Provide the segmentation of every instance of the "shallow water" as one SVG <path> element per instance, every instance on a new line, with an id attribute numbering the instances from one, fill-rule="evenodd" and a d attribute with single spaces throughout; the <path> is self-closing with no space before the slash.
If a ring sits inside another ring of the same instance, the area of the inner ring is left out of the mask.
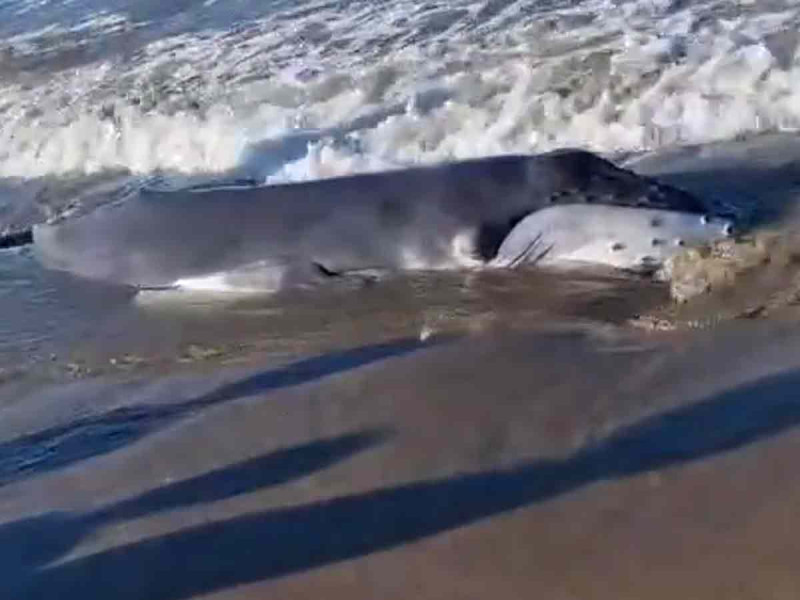
<path id="1" fill-rule="evenodd" d="M 477 333 L 494 329 L 519 330 L 567 321 L 618 324 L 667 301 L 665 285 L 617 273 L 574 273 L 565 278 L 562 273 L 536 269 L 478 272 L 435 272 L 400 275 L 373 283 L 357 281 L 324 282 L 315 287 L 271 295 L 199 294 L 176 291 L 141 292 L 89 282 L 41 269 L 32 257 L 24 253 L 9 255 L 4 276 L 8 319 L 0 359 L 10 378 L 34 381 L 41 378 L 62 380 L 114 371 L 130 372 L 145 368 L 180 369 L 197 363 L 216 364 L 247 360 L 252 354 L 285 359 L 341 348 L 360 346 L 405 337 L 425 337 L 439 333 Z"/>

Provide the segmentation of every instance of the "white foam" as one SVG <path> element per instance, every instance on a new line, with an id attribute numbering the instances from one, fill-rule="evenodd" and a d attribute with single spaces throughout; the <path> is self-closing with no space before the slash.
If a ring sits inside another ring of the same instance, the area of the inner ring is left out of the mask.
<path id="1" fill-rule="evenodd" d="M 496 14 L 477 20 L 487 5 L 479 0 L 450 0 L 433 11 L 411 0 L 378 6 L 368 0 L 357 0 L 344 4 L 324 4 L 272 15 L 247 23 L 234 32 L 203 31 L 172 36 L 149 44 L 127 60 L 114 58 L 41 77 L 4 78 L 0 88 L 0 176 L 35 176 L 122 168 L 136 172 L 221 173 L 243 165 L 272 180 L 302 179 L 416 163 L 511 152 L 535 152 L 563 146 L 581 146 L 603 152 L 636 151 L 730 139 L 743 134 L 800 128 L 800 60 L 790 38 L 776 46 L 773 37 L 800 26 L 800 7 L 775 9 L 700 1 L 674 11 L 672 2 L 588 0 L 577 5 L 530 12 L 530 2 L 514 0 Z M 279 140 L 300 130 L 320 132 L 308 145 L 290 152 Z M 119 28 L 127 25 L 115 15 L 94 15 L 94 27 Z M 45 29 L 10 41 L 21 48 L 54 33 Z M 277 140 L 273 148 L 254 158 L 247 148 L 265 140 Z"/>

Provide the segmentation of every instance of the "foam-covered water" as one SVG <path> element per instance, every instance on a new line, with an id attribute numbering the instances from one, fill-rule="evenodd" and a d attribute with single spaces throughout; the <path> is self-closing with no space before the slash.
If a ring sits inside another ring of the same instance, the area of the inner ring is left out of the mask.
<path id="1" fill-rule="evenodd" d="M 797 50 L 800 9 L 792 1 L 750 2 L 651 0 L 520 1 L 506 0 L 428 2 L 363 0 L 297 3 L 219 3 L 89 2 L 64 3 L 7 1 L 2 6 L 0 54 L 0 176 L 25 178 L 118 169 L 134 172 L 223 173 L 239 169 L 264 177 L 296 179 L 420 162 L 577 145 L 608 153 L 632 152 L 727 139 L 758 132 L 797 129 L 800 124 L 800 61 Z"/>

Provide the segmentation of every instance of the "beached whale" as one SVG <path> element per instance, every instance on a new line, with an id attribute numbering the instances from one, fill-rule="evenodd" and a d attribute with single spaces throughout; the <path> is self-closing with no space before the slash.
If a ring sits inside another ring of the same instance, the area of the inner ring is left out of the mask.
<path id="1" fill-rule="evenodd" d="M 731 224 L 714 214 L 695 196 L 622 169 L 588 151 L 564 150 L 533 156 L 502 156 L 423 167 L 270 186 L 234 186 L 175 191 L 143 190 L 131 199 L 102 207 L 81 217 L 34 227 L 30 236 L 37 255 L 46 266 L 86 277 L 142 287 L 175 286 L 273 290 L 319 278 L 373 269 L 394 270 L 505 266 L 526 261 L 574 259 L 626 268 L 652 267 L 685 244 L 707 241 L 729 234 Z"/>

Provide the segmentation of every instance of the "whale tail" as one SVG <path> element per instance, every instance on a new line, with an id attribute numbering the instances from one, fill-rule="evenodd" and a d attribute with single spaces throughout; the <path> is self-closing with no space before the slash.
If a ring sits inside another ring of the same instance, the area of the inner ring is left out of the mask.
<path id="1" fill-rule="evenodd" d="M 0 249 L 5 249 L 24 246 L 33 244 L 34 241 L 33 236 L 33 231 L 32 227 L 27 229 L 21 230 L 14 232 L 0 235 Z"/>

